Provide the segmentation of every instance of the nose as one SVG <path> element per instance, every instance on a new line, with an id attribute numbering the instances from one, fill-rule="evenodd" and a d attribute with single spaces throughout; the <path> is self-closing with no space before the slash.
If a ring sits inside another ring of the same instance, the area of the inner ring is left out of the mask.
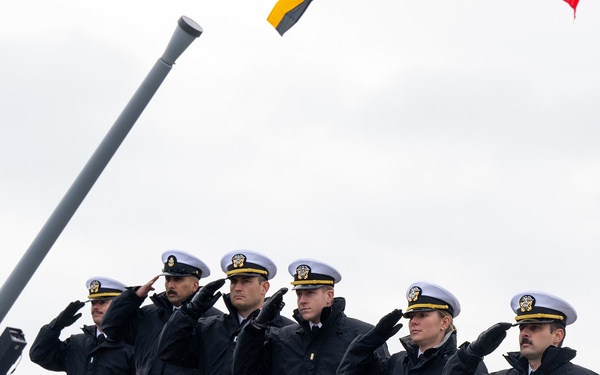
<path id="1" fill-rule="evenodd" d="M 522 338 L 530 338 L 528 337 L 532 334 L 531 333 L 526 326 L 524 328 L 520 330 L 519 335 Z"/>

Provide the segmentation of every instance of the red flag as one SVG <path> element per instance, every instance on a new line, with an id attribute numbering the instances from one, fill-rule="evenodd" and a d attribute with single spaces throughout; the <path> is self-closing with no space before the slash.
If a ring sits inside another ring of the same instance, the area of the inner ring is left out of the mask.
<path id="1" fill-rule="evenodd" d="M 576 8 L 578 4 L 579 0 L 563 0 L 566 2 L 573 8 L 574 12 L 574 19 L 576 16 Z"/>

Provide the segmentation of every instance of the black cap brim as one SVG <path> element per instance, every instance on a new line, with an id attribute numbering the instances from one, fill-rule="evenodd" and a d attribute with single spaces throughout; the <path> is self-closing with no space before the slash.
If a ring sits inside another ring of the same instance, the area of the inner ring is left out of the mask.
<path id="1" fill-rule="evenodd" d="M 199 275 L 194 274 L 190 273 L 176 273 L 164 272 L 158 275 L 161 276 L 169 276 L 178 277 L 193 276 L 199 278 Z"/>
<path id="2" fill-rule="evenodd" d="M 266 275 L 255 273 L 235 273 L 237 274 L 232 274 L 226 277 L 226 279 L 229 279 L 240 276 L 247 277 L 253 277 L 262 276 L 266 278 Z"/>
<path id="3" fill-rule="evenodd" d="M 415 309 L 408 311 L 406 311 L 403 315 L 404 318 L 409 319 L 410 319 L 411 315 L 413 315 L 419 312 L 424 312 L 437 311 L 441 311 L 431 308 L 418 308 L 420 309 Z"/>
<path id="4" fill-rule="evenodd" d="M 294 290 L 313 290 L 321 288 L 327 285 L 325 285 L 319 284 L 321 285 L 296 285 L 291 289 Z M 333 286 L 332 284 L 331 286 Z"/>
<path id="5" fill-rule="evenodd" d="M 513 324 L 513 326 L 516 326 L 526 324 L 541 324 L 554 323 L 558 323 L 564 325 L 564 321 L 557 320 L 553 319 L 523 319 Z"/>
<path id="6" fill-rule="evenodd" d="M 83 302 L 88 303 L 86 302 L 100 301 L 111 300 L 119 296 L 111 296 L 109 297 L 104 297 L 94 298 L 90 298 Z"/>

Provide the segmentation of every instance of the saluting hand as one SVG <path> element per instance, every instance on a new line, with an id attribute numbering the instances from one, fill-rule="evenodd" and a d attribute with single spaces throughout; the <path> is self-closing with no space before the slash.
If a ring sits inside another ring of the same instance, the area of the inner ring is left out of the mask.
<path id="1" fill-rule="evenodd" d="M 399 321 L 403 314 L 402 310 L 398 309 L 394 309 L 393 311 L 383 316 L 374 328 L 375 333 L 382 338 L 386 340 L 393 336 L 403 327 L 403 323 L 395 324 Z"/>
<path id="2" fill-rule="evenodd" d="M 468 345 L 466 350 L 468 355 L 472 357 L 482 358 L 491 353 L 498 347 L 507 335 L 507 330 L 512 327 L 512 323 L 503 322 L 495 324 L 478 336 L 478 338 Z"/>
<path id="3" fill-rule="evenodd" d="M 78 300 L 70 303 L 57 317 L 54 324 L 54 327 L 61 329 L 71 325 L 82 316 L 82 313 L 76 313 L 86 304 Z"/>
<path id="4" fill-rule="evenodd" d="M 157 275 L 148 282 L 140 287 L 136 290 L 136 295 L 141 298 L 146 298 L 150 292 L 156 290 L 153 286 L 153 284 L 157 281 L 160 276 L 161 275 Z"/>
<path id="5" fill-rule="evenodd" d="M 288 292 L 288 288 L 283 287 L 271 296 L 263 305 L 260 312 L 256 318 L 253 323 L 257 328 L 266 329 L 270 324 L 276 316 L 277 312 L 281 310 L 283 303 L 283 295 Z"/>
<path id="6" fill-rule="evenodd" d="M 221 292 L 217 292 L 225 283 L 225 279 L 222 278 L 207 284 L 200 289 L 194 296 L 191 301 L 184 306 L 184 311 L 189 315 L 196 319 L 203 315 L 207 311 L 217 302 L 221 295 Z"/>

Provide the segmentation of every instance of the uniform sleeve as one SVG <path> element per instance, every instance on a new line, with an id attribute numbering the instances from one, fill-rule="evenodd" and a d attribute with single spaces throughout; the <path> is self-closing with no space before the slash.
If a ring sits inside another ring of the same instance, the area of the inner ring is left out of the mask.
<path id="1" fill-rule="evenodd" d="M 442 375 L 482 375 L 487 373 L 487 370 L 482 360 L 477 359 L 473 359 L 466 354 L 466 346 L 464 343 L 448 360 L 443 370 Z"/>
<path id="2" fill-rule="evenodd" d="M 475 375 L 488 375 L 489 373 L 489 372 L 486 366 L 482 360 L 478 365 L 475 372 Z"/>
<path id="3" fill-rule="evenodd" d="M 113 300 L 104 317 L 101 326 L 104 333 L 109 337 L 113 339 L 120 339 L 132 345 L 135 345 L 135 335 L 137 331 L 137 316 L 139 313 L 139 308 L 145 298 L 138 297 L 133 288 L 127 290 Z"/>
<path id="4" fill-rule="evenodd" d="M 270 375 L 270 368 L 264 364 L 269 361 L 266 358 L 269 341 L 267 337 L 266 330 L 255 327 L 250 320 L 243 328 L 238 336 L 233 356 L 232 373 L 236 375 Z"/>
<path id="5" fill-rule="evenodd" d="M 180 310 L 176 310 L 171 316 L 163 328 L 158 340 L 158 356 L 164 361 L 170 362 L 187 367 L 197 367 L 203 359 L 198 357 L 199 349 L 200 331 L 198 328 L 199 322 Z"/>
<path id="6" fill-rule="evenodd" d="M 51 323 L 41 328 L 30 349 L 29 354 L 31 361 L 48 370 L 55 371 L 66 371 L 65 362 L 66 354 L 69 348 L 69 338 L 63 342 L 59 339 L 61 330 L 49 327 L 55 326 Z"/>
<path id="7" fill-rule="evenodd" d="M 382 373 L 389 355 L 386 345 L 382 346 L 382 339 L 375 335 L 370 331 L 369 333 L 357 336 L 348 347 L 338 367 L 336 375 L 357 375 L 361 374 L 378 375 Z"/>
<path id="8" fill-rule="evenodd" d="M 130 375 L 135 375 L 137 374 L 136 370 L 135 357 L 133 347 L 132 350 L 128 353 L 127 358 L 128 365 L 130 373 Z"/>
<path id="9" fill-rule="evenodd" d="M 214 307 L 211 307 L 210 309 L 205 312 L 202 316 L 202 318 L 206 318 L 212 316 L 217 316 L 224 315 L 224 313 L 220 310 Z"/>

